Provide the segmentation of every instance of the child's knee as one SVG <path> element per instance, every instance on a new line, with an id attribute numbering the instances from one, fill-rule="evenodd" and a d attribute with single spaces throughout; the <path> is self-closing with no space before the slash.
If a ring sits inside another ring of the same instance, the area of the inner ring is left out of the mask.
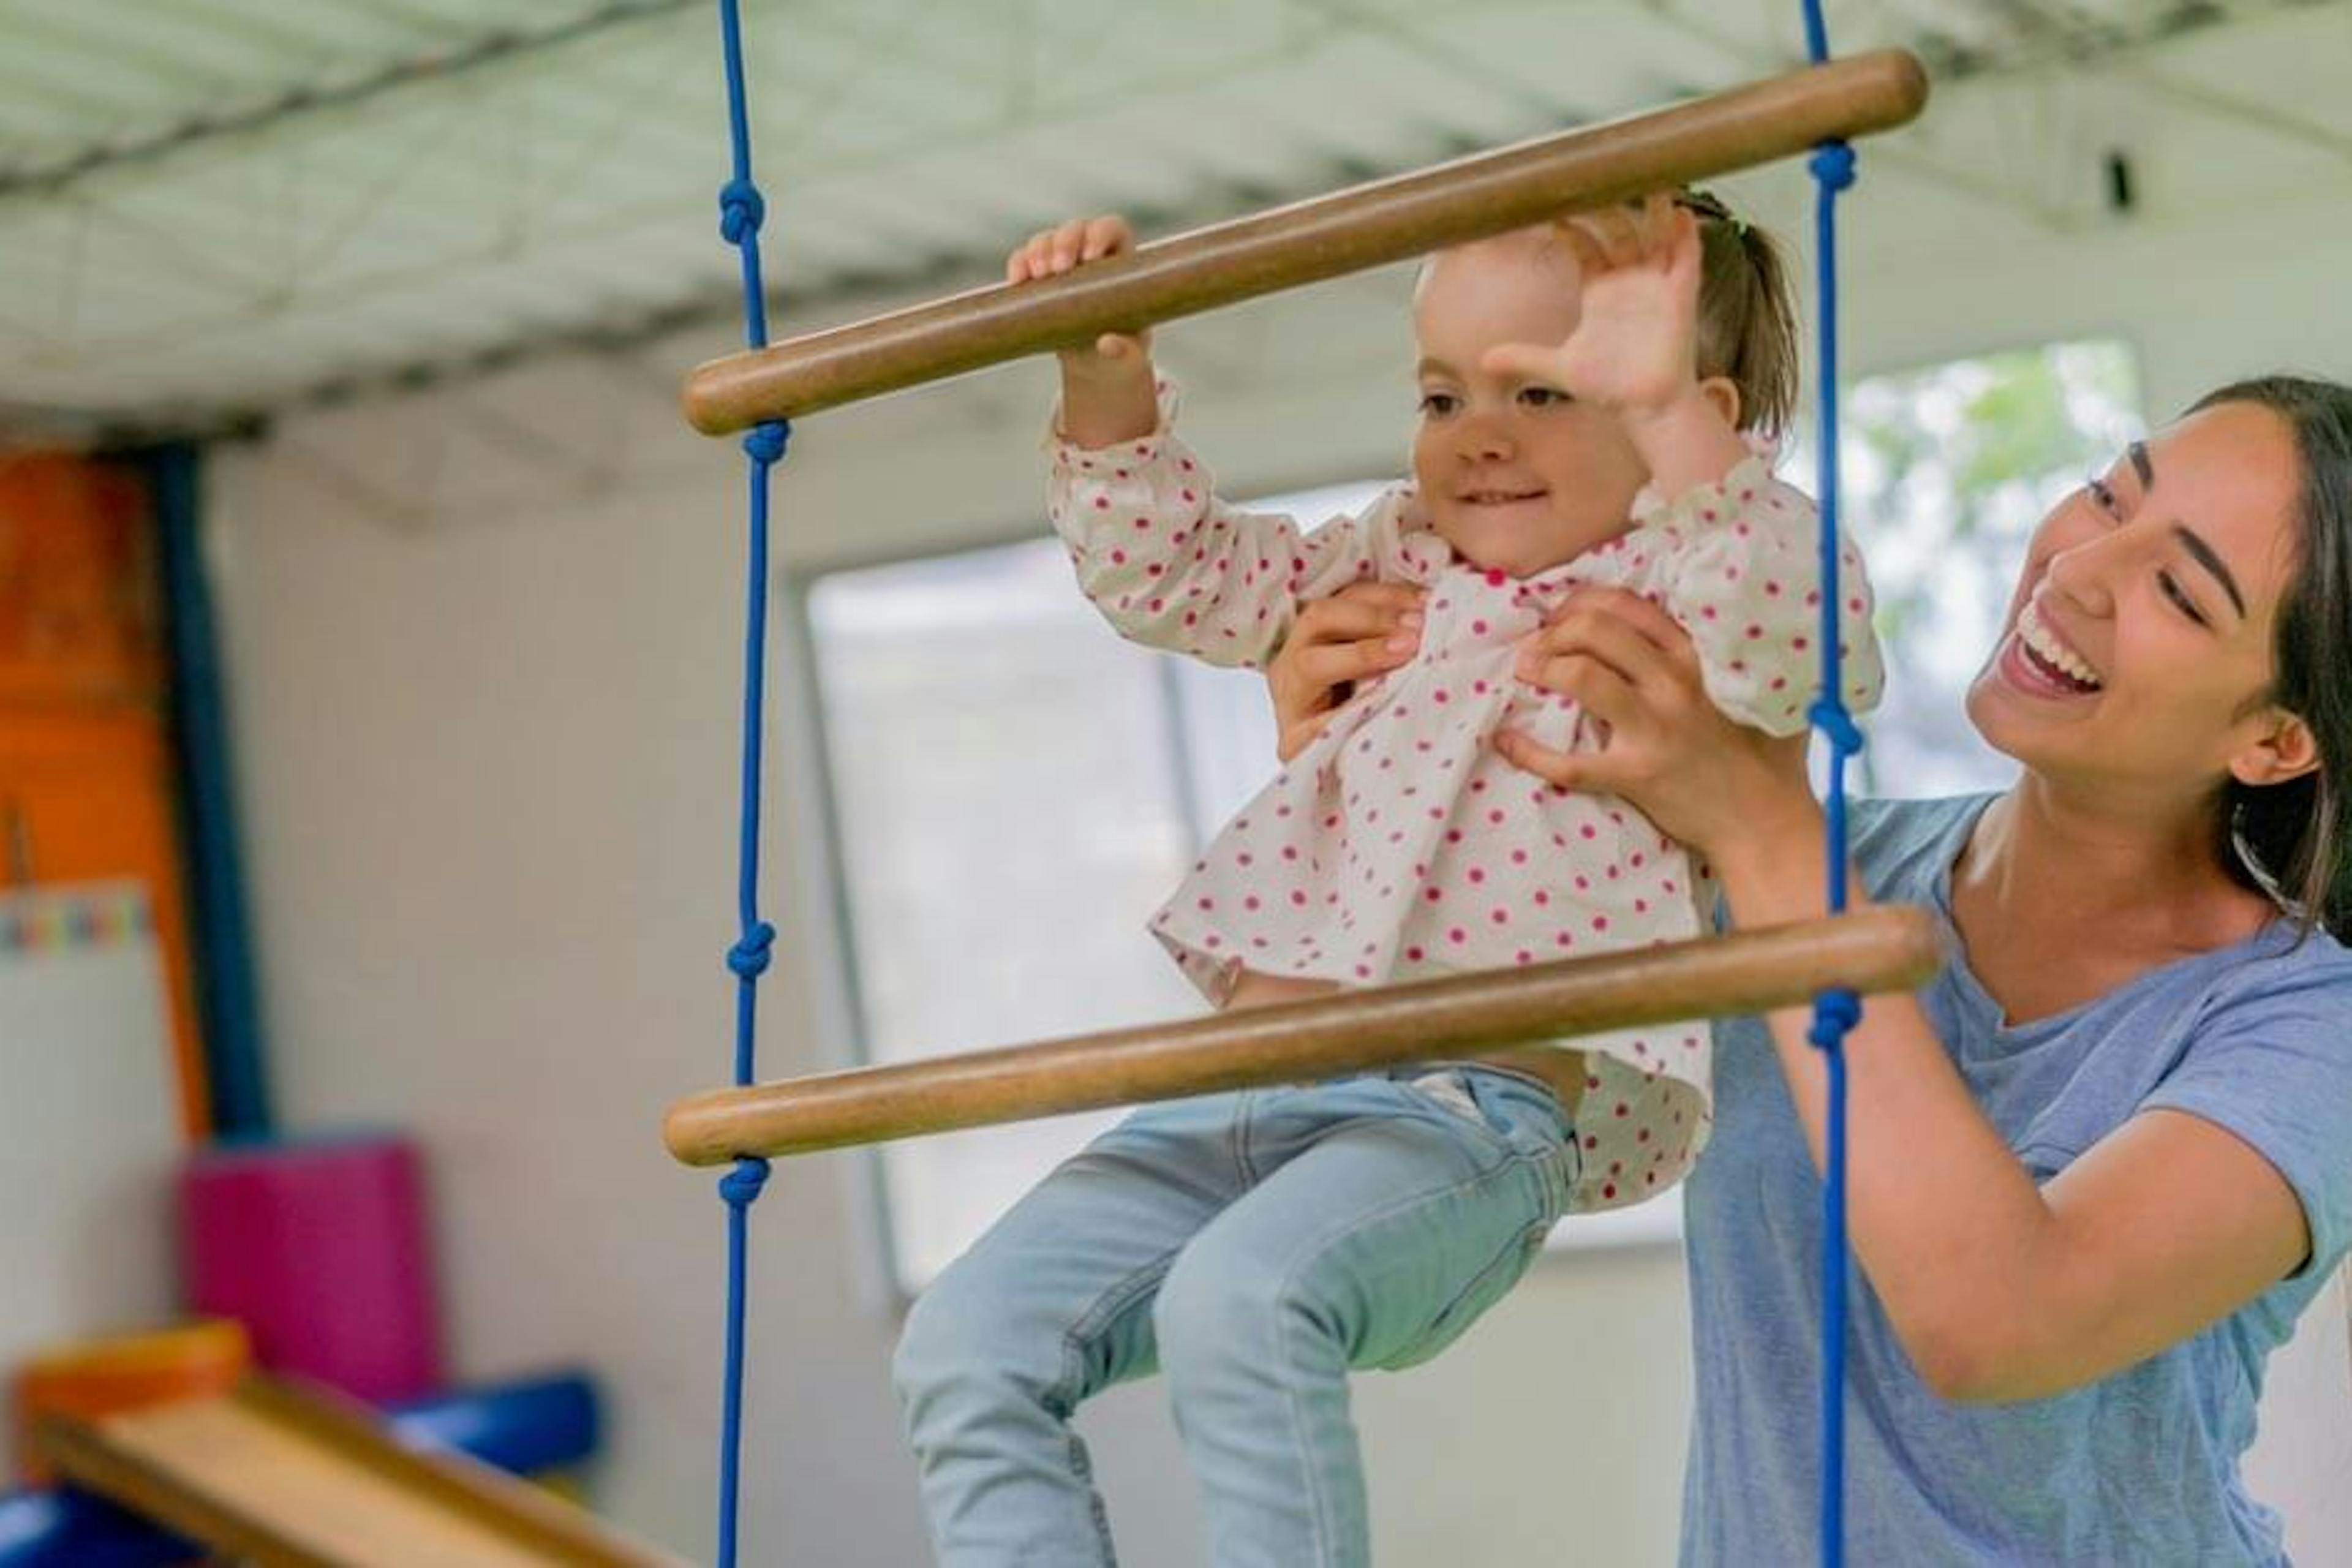
<path id="1" fill-rule="evenodd" d="M 1163 1285 L 1154 1306 L 1154 1328 L 1163 1370 L 1173 1379 L 1196 1374 L 1224 1365 L 1268 1367 L 1273 1348 L 1304 1331 L 1311 1334 L 1321 1331 L 1326 1316 L 1314 1310 L 1297 1276 L 1281 1263 L 1223 1254 L 1213 1247 L 1194 1247 L 1180 1258 Z"/>
<path id="2" fill-rule="evenodd" d="M 902 1326 L 890 1364 L 893 1384 L 902 1406 L 913 1407 L 927 1392 L 954 1374 L 958 1366 L 964 1363 L 971 1346 L 964 1342 L 954 1313 L 939 1310 L 932 1293 L 927 1292 L 914 1301 Z"/>
<path id="3" fill-rule="evenodd" d="M 1002 1371 L 1015 1356 L 1017 1331 L 1004 1300 L 960 1262 L 939 1276 L 909 1308 L 892 1360 L 892 1379 L 901 1403 L 911 1407 L 928 1393 Z"/>

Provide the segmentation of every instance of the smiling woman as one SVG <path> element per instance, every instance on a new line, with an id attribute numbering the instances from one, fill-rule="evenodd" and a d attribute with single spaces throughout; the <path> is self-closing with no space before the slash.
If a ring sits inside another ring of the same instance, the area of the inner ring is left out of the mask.
<path id="1" fill-rule="evenodd" d="M 1918 996 L 1874 1002 L 1850 1041 L 1852 1235 L 1865 1282 L 1853 1319 L 1847 1539 L 1862 1560 L 2284 1563 L 2281 1521 L 2242 1487 L 2262 1369 L 2352 1249 L 2352 955 L 2344 945 L 2352 876 L 2342 801 L 2352 742 L 2352 387 L 2280 376 L 2223 386 L 2056 505 L 2032 534 L 1998 645 L 1969 693 L 1969 718 L 2022 772 L 2002 795 L 1869 803 L 1850 845 L 1857 899 L 1924 902 L 1947 923 L 1955 958 Z M 1810 1197 L 1823 1142 L 1825 1070 L 1795 1014 L 1719 1026 L 1716 1137 L 1685 1188 L 1698 1397 L 1684 1532 L 1685 1562 L 1796 1562 L 1818 1467 L 1779 1423 L 1807 1399 L 1804 1372 L 1821 1321 Z M 1568 759 L 1506 736 L 1507 752 L 1553 782 L 1614 791 L 1714 861 L 1736 924 L 1770 922 L 1811 906 L 1824 822 L 1793 759 L 1699 701 L 1689 639 L 1650 605 L 1618 596 L 1578 605 L 1549 624 L 1527 676 L 1553 691 L 1584 693 L 1611 732 L 1598 755 Z M 1285 721 L 1317 696 L 1286 666 L 1335 641 L 1310 616 L 1273 673 Z"/>
<path id="2" fill-rule="evenodd" d="M 1990 742 L 2022 759 L 2056 745 L 2124 773 L 2172 755 L 2186 768 L 2203 756 L 2221 763 L 2217 862 L 2250 889 L 2279 899 L 2306 922 L 2345 920 L 2343 789 L 2329 783 L 2352 770 L 2352 699 L 2340 676 L 2352 662 L 2352 597 L 2346 540 L 2352 532 L 2352 408 L 2339 387 L 2280 376 L 2232 384 L 2204 397 L 2179 425 L 2127 450 L 2049 517 L 2037 535 L 2011 606 L 2012 628 L 1970 693 L 1969 714 Z"/>

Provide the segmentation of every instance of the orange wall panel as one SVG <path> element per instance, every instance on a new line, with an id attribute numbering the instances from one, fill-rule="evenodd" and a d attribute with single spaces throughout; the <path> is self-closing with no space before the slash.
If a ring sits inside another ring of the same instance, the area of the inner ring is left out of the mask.
<path id="1" fill-rule="evenodd" d="M 0 457 L 0 881 L 134 880 L 146 887 L 164 961 L 173 1015 L 177 1095 L 190 1138 L 206 1135 L 209 1121 L 175 808 L 176 784 L 165 730 L 159 584 L 146 498 L 137 480 L 121 470 L 61 453 Z"/>
<path id="2" fill-rule="evenodd" d="M 126 471 L 65 454 L 36 453 L 0 457 L 0 705 L 28 701 L 89 700 L 156 695 L 163 689 L 160 585 L 149 507 L 142 484 Z"/>

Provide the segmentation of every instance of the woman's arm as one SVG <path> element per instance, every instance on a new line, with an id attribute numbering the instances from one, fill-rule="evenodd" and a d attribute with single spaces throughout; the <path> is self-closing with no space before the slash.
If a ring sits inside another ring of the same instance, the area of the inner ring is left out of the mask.
<path id="1" fill-rule="evenodd" d="M 1877 996 L 1847 1039 L 1849 1232 L 1861 1264 L 1924 1380 L 1948 1398 L 1999 1402 L 2053 1394 L 2101 1378 L 2195 1332 L 2261 1293 L 2299 1265 L 2310 1247 L 2301 1205 L 2284 1178 L 2246 1142 L 2200 1117 L 2160 1110 L 2137 1116 L 2040 1187 L 1978 1108 L 1925 1016 L 1910 996 Z M 1733 726 L 1706 701 L 1689 640 L 1666 615 L 1630 595 L 1580 594 L 1522 657 L 1522 678 L 1581 701 L 1611 731 L 1601 752 L 1569 756 L 1506 731 L 1496 742 L 1507 758 L 1557 784 L 1622 795 L 1709 860 L 1740 925 L 1756 926 L 1819 915 L 1827 829 L 1803 775 L 1801 746 Z M 1798 1009 L 1768 1017 L 1775 1049 L 1817 1165 L 1824 1146 L 1828 1068 L 1806 1037 L 1811 1014 Z"/>

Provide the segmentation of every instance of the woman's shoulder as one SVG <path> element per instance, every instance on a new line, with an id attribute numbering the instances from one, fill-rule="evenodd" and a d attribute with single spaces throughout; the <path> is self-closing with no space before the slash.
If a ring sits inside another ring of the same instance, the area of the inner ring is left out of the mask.
<path id="1" fill-rule="evenodd" d="M 2311 1009 L 2326 1016 L 2330 1034 L 2341 1028 L 2341 1021 L 2352 1017 L 2352 948 L 2323 928 L 2305 929 L 2294 917 L 2284 914 L 2260 932 L 2238 945 L 2237 961 L 2222 970 L 2209 994 L 2208 1011 L 2235 1014 L 2249 1008 Z M 2352 1053 L 2346 1053 L 2347 1064 L 2352 1064 Z"/>
<path id="2" fill-rule="evenodd" d="M 1849 850 L 1864 884 L 1880 899 L 1941 902 L 1943 880 L 1979 815 L 1996 796 L 1989 793 L 1923 798 L 1864 797 L 1853 800 L 1848 806 Z"/>

